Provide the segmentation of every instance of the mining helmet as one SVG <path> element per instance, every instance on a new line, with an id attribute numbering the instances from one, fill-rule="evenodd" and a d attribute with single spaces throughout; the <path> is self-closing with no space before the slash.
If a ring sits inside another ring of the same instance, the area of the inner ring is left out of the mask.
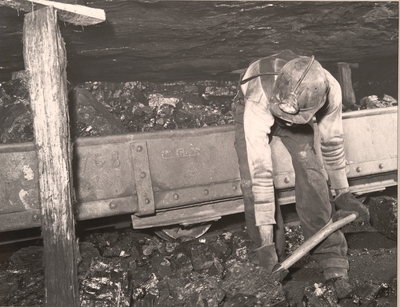
<path id="1" fill-rule="evenodd" d="M 275 82 L 270 103 L 271 113 L 282 120 L 296 124 L 304 124 L 309 122 L 317 111 L 325 104 L 328 87 L 327 80 L 324 69 L 313 57 L 301 57 L 291 60 L 283 66 Z"/>

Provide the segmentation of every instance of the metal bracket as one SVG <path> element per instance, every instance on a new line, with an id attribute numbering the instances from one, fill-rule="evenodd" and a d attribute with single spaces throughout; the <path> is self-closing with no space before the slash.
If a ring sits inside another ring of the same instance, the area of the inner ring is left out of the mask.
<path id="1" fill-rule="evenodd" d="M 134 177 L 135 181 L 136 189 L 138 200 L 138 210 L 135 215 L 139 216 L 150 215 L 155 213 L 155 209 L 154 194 L 151 179 L 150 168 L 147 145 L 147 141 L 142 141 L 138 142 L 131 143 L 131 150 L 132 156 Z"/>

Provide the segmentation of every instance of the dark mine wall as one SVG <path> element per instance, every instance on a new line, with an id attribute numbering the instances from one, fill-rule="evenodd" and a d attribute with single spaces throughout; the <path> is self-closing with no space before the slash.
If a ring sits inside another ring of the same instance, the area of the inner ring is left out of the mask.
<path id="1" fill-rule="evenodd" d="M 358 69 L 352 69 L 353 85 L 357 100 L 365 96 L 374 95 L 380 97 L 386 94 L 390 95 L 397 99 L 398 99 L 398 57 L 387 58 L 384 58 L 372 60 L 365 62 L 361 62 Z"/>
<path id="2" fill-rule="evenodd" d="M 366 96 L 375 95 L 381 97 L 385 94 L 389 95 L 397 99 L 398 97 L 398 60 L 397 56 L 388 57 L 372 58 L 371 59 L 359 62 L 351 62 L 353 63 L 357 63 L 360 67 L 351 69 L 353 87 L 357 101 Z M 323 66 L 338 80 L 338 70 L 337 63 L 323 63 Z"/>
<path id="3" fill-rule="evenodd" d="M 108 21 L 94 26 L 82 27 L 60 22 L 60 30 L 65 41 L 68 58 L 67 74 L 70 82 L 102 81 L 113 82 L 141 81 L 168 82 L 183 80 L 205 80 L 230 77 L 230 71 L 244 68 L 253 60 L 288 49 L 300 55 L 312 55 L 323 64 L 341 62 L 368 62 L 370 58 L 396 57 L 398 53 L 398 1 L 377 2 L 367 1 L 255 1 L 228 1 L 224 2 L 204 1 L 161 2 L 155 1 L 95 0 L 85 2 L 87 6 L 104 9 Z M 22 29 L 24 13 L 3 6 L 0 11 L 0 81 L 7 81 L 12 72 L 24 69 L 22 54 Z"/>

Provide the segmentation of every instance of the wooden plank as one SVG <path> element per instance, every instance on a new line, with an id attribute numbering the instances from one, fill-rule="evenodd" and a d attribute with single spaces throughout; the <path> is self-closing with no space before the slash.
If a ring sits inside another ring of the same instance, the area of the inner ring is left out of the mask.
<path id="1" fill-rule="evenodd" d="M 75 224 L 72 207 L 72 185 L 71 162 L 72 157 L 69 127 L 66 69 L 66 59 L 65 44 L 61 36 L 57 23 L 57 17 L 55 11 L 51 6 L 26 14 L 23 29 L 24 57 L 26 69 L 30 73 L 29 84 L 35 141 L 35 146 L 38 158 L 39 180 L 39 195 L 41 207 L 42 232 L 44 247 L 45 281 L 45 306 L 75 307 L 79 306 L 76 255 Z"/>
<path id="2" fill-rule="evenodd" d="M 39 9 L 47 6 L 51 6 L 57 9 L 59 19 L 65 22 L 83 26 L 93 25 L 104 22 L 106 19 L 105 11 L 101 9 L 93 8 L 81 5 L 76 4 L 64 3 L 60 1 L 36 0 L 0 0 L 0 6 L 5 6 L 13 8 L 19 10 L 19 11 L 30 12 L 35 9 Z"/>

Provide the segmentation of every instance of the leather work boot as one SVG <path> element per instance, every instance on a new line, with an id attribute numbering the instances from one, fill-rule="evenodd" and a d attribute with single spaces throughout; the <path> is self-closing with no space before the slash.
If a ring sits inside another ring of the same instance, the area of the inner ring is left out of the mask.
<path id="1" fill-rule="evenodd" d="M 259 266 L 264 267 L 270 273 L 271 273 L 273 269 L 278 262 L 278 259 L 275 247 L 275 243 L 270 245 L 265 245 L 255 250 L 257 257 L 259 261 Z"/>
<path id="2" fill-rule="evenodd" d="M 324 276 L 325 280 L 328 280 L 334 278 L 342 278 L 346 280 L 348 280 L 348 270 L 344 268 L 329 268 L 324 270 Z"/>

